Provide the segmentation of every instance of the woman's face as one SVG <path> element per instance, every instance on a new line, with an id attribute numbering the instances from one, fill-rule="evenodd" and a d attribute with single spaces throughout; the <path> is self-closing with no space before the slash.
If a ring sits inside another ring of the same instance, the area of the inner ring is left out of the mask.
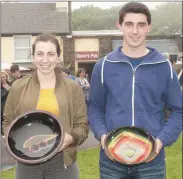
<path id="1" fill-rule="evenodd" d="M 81 71 L 80 75 L 78 75 L 82 78 L 86 77 L 85 76 L 85 71 Z"/>
<path id="2" fill-rule="evenodd" d="M 57 64 L 58 60 L 58 55 L 56 49 L 56 45 L 49 41 L 47 42 L 38 42 L 35 47 L 35 54 L 33 56 L 33 62 L 35 65 L 38 71 L 42 73 L 43 74 L 49 74 L 53 72 Z"/>
<path id="3" fill-rule="evenodd" d="M 5 74 L 3 73 L 1 73 L 1 81 L 3 84 L 7 82 L 6 81 L 7 79 Z"/>

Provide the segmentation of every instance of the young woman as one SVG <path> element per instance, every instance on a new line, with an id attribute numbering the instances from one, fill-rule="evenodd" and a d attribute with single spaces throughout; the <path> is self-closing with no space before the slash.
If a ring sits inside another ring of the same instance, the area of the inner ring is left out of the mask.
<path id="1" fill-rule="evenodd" d="M 4 135 L 2 129 L 2 124 L 4 120 L 3 118 L 3 114 L 4 108 L 8 94 L 10 87 L 8 80 L 8 76 L 6 72 L 2 71 L 4 72 L 1 72 L 1 134 Z"/>
<path id="2" fill-rule="evenodd" d="M 2 71 L 1 74 L 1 86 L 2 86 L 7 90 L 9 90 L 11 88 L 10 84 L 8 80 L 8 74 L 4 71 Z"/>
<path id="3" fill-rule="evenodd" d="M 80 86 L 71 80 L 63 77 L 60 73 L 55 70 L 60 54 L 60 46 L 56 37 L 51 34 L 41 34 L 36 39 L 32 47 L 33 62 L 36 68 L 35 72 L 32 74 L 17 80 L 13 84 L 8 96 L 4 111 L 4 117 L 3 128 L 5 133 L 8 126 L 15 117 L 31 110 L 44 110 L 56 115 L 58 120 L 60 120 L 63 125 L 65 136 L 63 145 L 59 153 L 51 159 L 43 163 L 32 165 L 23 164 L 17 161 L 16 174 L 16 179 L 66 179 L 78 179 L 79 177 L 76 161 L 76 149 L 75 147 L 83 143 L 87 137 L 88 133 L 88 129 L 85 99 Z"/>
<path id="4" fill-rule="evenodd" d="M 78 75 L 76 76 L 78 76 L 75 80 L 79 83 L 83 91 L 85 98 L 86 104 L 87 104 L 89 93 L 90 84 L 89 83 L 85 75 L 86 75 L 85 69 L 84 68 L 80 68 L 78 71 Z"/>

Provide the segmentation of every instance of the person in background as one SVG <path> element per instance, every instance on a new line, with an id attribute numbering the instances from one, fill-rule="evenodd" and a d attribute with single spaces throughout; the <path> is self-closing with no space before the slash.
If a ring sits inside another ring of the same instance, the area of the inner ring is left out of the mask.
<path id="1" fill-rule="evenodd" d="M 183 70 L 182 68 L 178 76 L 179 81 L 182 91 L 183 89 Z"/>
<path id="2" fill-rule="evenodd" d="M 178 55 L 178 59 L 176 65 L 175 63 L 175 68 L 177 72 L 179 81 L 181 88 L 182 90 L 183 86 L 183 65 L 182 67 L 183 63 L 183 60 L 182 53 L 181 51 Z"/>
<path id="3" fill-rule="evenodd" d="M 182 52 L 180 52 L 177 57 L 177 63 L 174 64 L 174 67 L 178 75 L 178 77 L 183 67 L 181 66 L 183 65 L 182 62 L 183 62 L 182 57 Z"/>
<path id="4" fill-rule="evenodd" d="M 67 77 L 73 80 L 75 80 L 75 76 L 71 75 L 70 70 L 68 67 L 62 67 L 61 70 L 62 75 Z"/>
<path id="5" fill-rule="evenodd" d="M 173 67 L 174 67 L 176 63 L 176 59 L 171 59 L 170 57 L 170 61 Z"/>
<path id="6" fill-rule="evenodd" d="M 151 14 L 149 9 L 142 3 L 133 1 L 125 4 L 119 11 L 119 19 L 116 24 L 118 28 L 123 35 L 123 40 L 122 45 L 118 47 L 112 52 L 108 54 L 96 63 L 92 75 L 90 86 L 90 94 L 88 104 L 88 120 L 95 137 L 101 142 L 101 146 L 99 163 L 100 169 L 100 179 L 165 179 L 166 169 L 165 152 L 164 148 L 173 144 L 178 138 L 182 130 L 182 94 L 177 75 L 174 69 L 168 60 L 159 52 L 156 49 L 146 46 L 146 37 L 151 29 Z M 122 126 L 134 126 L 142 128 L 148 131 L 155 138 L 156 144 L 155 151 L 157 155 L 152 161 L 135 166 L 127 166 L 114 161 L 107 157 L 104 150 L 106 137 L 108 133 Z M 165 123 L 163 112 L 165 106 L 172 112 Z"/>
<path id="7" fill-rule="evenodd" d="M 3 115 L 4 108 L 8 94 L 8 90 L 3 87 L 1 82 L 1 135 L 5 136 L 4 135 L 4 131 L 3 133 L 2 125 L 4 120 Z"/>
<path id="8" fill-rule="evenodd" d="M 170 60 L 170 56 L 169 53 L 165 52 L 161 54 L 165 57 L 165 58 L 171 62 Z"/>
<path id="9" fill-rule="evenodd" d="M 170 116 L 171 113 L 172 112 L 165 107 L 164 108 L 164 117 L 165 121 L 167 121 L 169 116 Z M 173 67 L 175 64 L 175 62 L 170 59 L 170 57 L 169 53 L 165 52 L 161 54 L 172 64 Z"/>
<path id="10" fill-rule="evenodd" d="M 180 52 L 177 57 L 177 60 L 170 60 L 170 56 L 168 53 L 164 53 L 162 54 L 166 57 L 165 58 L 169 59 L 174 68 L 177 73 L 181 88 L 182 86 L 182 52 Z"/>
<path id="11" fill-rule="evenodd" d="M 85 77 L 88 81 L 90 84 L 89 77 L 88 72 L 87 74 L 86 72 Z"/>
<path id="12" fill-rule="evenodd" d="M 86 72 L 85 77 L 88 81 L 88 74 Z"/>
<path id="13" fill-rule="evenodd" d="M 22 76 L 20 74 L 20 70 L 18 65 L 17 64 L 13 64 L 10 68 L 11 76 L 12 74 L 13 79 L 12 83 L 16 80 L 20 78 L 22 78 Z"/>
<path id="14" fill-rule="evenodd" d="M 78 82 L 82 89 L 85 97 L 86 105 L 88 101 L 89 92 L 90 86 L 90 85 L 86 77 L 85 76 L 86 72 L 84 68 L 80 68 L 78 69 L 77 78 L 74 80 Z"/>
<path id="15" fill-rule="evenodd" d="M 52 113 L 63 126 L 63 129 L 65 133 L 63 144 L 58 153 L 51 159 L 43 163 L 32 165 L 24 164 L 17 161 L 16 172 L 16 179 L 79 179 L 79 174 L 76 159 L 76 147 L 82 144 L 87 138 L 89 129 L 87 121 L 87 113 L 84 95 L 79 85 L 73 81 L 63 77 L 56 69 L 59 58 L 61 52 L 59 43 L 56 37 L 51 34 L 41 34 L 37 36 L 35 41 L 32 46 L 33 63 L 35 66 L 35 72 L 15 81 L 10 90 L 6 102 L 3 115 L 4 119 L 3 124 L 3 130 L 6 137 L 6 131 L 11 122 L 19 115 L 30 111 L 39 110 L 43 110 Z"/>
<path id="16" fill-rule="evenodd" d="M 1 74 L 1 86 L 2 86 L 7 90 L 9 91 L 10 87 L 11 88 L 8 75 L 5 71 L 2 71 Z"/>
<path id="17" fill-rule="evenodd" d="M 3 115 L 4 108 L 8 94 L 9 91 L 11 87 L 9 84 L 8 78 L 8 74 L 7 73 L 3 71 L 2 73 L 1 71 L 1 134 L 4 135 L 2 128 L 2 124 L 4 120 Z"/>
<path id="18" fill-rule="evenodd" d="M 170 54 L 166 52 L 162 53 L 162 54 L 165 58 L 171 62 L 171 63 L 173 67 L 176 63 L 176 59 L 172 59 L 170 58 Z"/>

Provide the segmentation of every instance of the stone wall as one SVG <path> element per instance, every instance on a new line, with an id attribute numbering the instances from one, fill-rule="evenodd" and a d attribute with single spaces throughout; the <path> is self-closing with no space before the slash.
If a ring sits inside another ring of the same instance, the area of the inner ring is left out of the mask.
<path id="1" fill-rule="evenodd" d="M 108 53 L 112 51 L 112 46 L 111 39 L 110 35 L 109 37 L 107 36 L 108 37 L 104 36 L 106 37 L 99 37 L 99 58 L 102 58 L 103 57 Z"/>
<path id="2" fill-rule="evenodd" d="M 72 38 L 62 37 L 63 41 L 63 56 L 64 66 L 69 66 L 72 72 L 74 70 L 75 66 L 75 47 L 74 38 Z"/>
<path id="3" fill-rule="evenodd" d="M 74 72 L 75 66 L 75 38 L 82 38 L 80 37 L 71 37 L 73 38 L 62 37 L 63 41 L 63 55 L 64 65 L 67 66 L 69 65 L 72 71 Z M 99 59 L 103 57 L 108 53 L 112 51 L 112 40 L 121 40 L 124 38 L 121 36 L 111 36 L 107 35 L 109 36 L 98 36 L 94 37 L 99 39 Z M 155 35 L 157 36 L 147 36 L 147 40 L 152 40 L 152 39 L 156 40 L 161 39 L 173 39 L 176 41 L 179 51 L 182 51 L 182 36 L 178 35 L 168 35 L 164 36 L 160 35 Z M 81 37 L 84 38 L 89 38 L 87 37 Z"/>
<path id="4" fill-rule="evenodd" d="M 176 42 L 180 52 L 182 52 L 183 51 L 182 46 L 182 36 L 176 36 L 175 39 Z"/>

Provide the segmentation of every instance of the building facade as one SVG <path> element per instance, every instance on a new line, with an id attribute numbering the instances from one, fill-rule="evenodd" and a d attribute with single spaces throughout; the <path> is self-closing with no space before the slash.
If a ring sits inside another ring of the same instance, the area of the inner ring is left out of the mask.
<path id="1" fill-rule="evenodd" d="M 63 51 L 63 41 L 62 37 L 65 37 L 71 33 L 70 24 L 70 14 L 71 9 L 70 6 L 70 2 L 46 3 L 15 3 L 7 2 L 5 3 L 1 3 L 2 17 L 1 45 L 1 61 L 13 64 L 17 64 L 24 67 L 32 69 L 34 68 L 32 61 L 32 53 L 31 49 L 34 42 L 38 34 L 45 33 L 51 33 L 55 34 L 59 42 L 61 47 L 61 51 Z M 60 63 L 63 63 L 63 52 L 60 57 Z"/>
<path id="2" fill-rule="evenodd" d="M 73 72 L 77 73 L 78 68 L 85 68 L 88 74 L 90 79 L 93 68 L 95 64 L 98 60 L 106 55 L 117 47 L 121 45 L 122 45 L 123 38 L 122 34 L 118 31 L 113 31 L 110 30 L 106 31 L 74 31 L 72 32 L 72 36 L 68 36 L 68 37 L 63 39 L 63 57 L 65 66 L 67 66 L 71 68 Z M 177 35 L 161 36 L 155 35 L 157 36 L 148 36 L 146 41 L 148 46 L 155 48 L 162 53 L 164 52 L 168 52 L 170 54 L 170 58 L 175 59 L 177 59 L 177 55 L 182 51 L 182 37 L 181 35 Z"/>

